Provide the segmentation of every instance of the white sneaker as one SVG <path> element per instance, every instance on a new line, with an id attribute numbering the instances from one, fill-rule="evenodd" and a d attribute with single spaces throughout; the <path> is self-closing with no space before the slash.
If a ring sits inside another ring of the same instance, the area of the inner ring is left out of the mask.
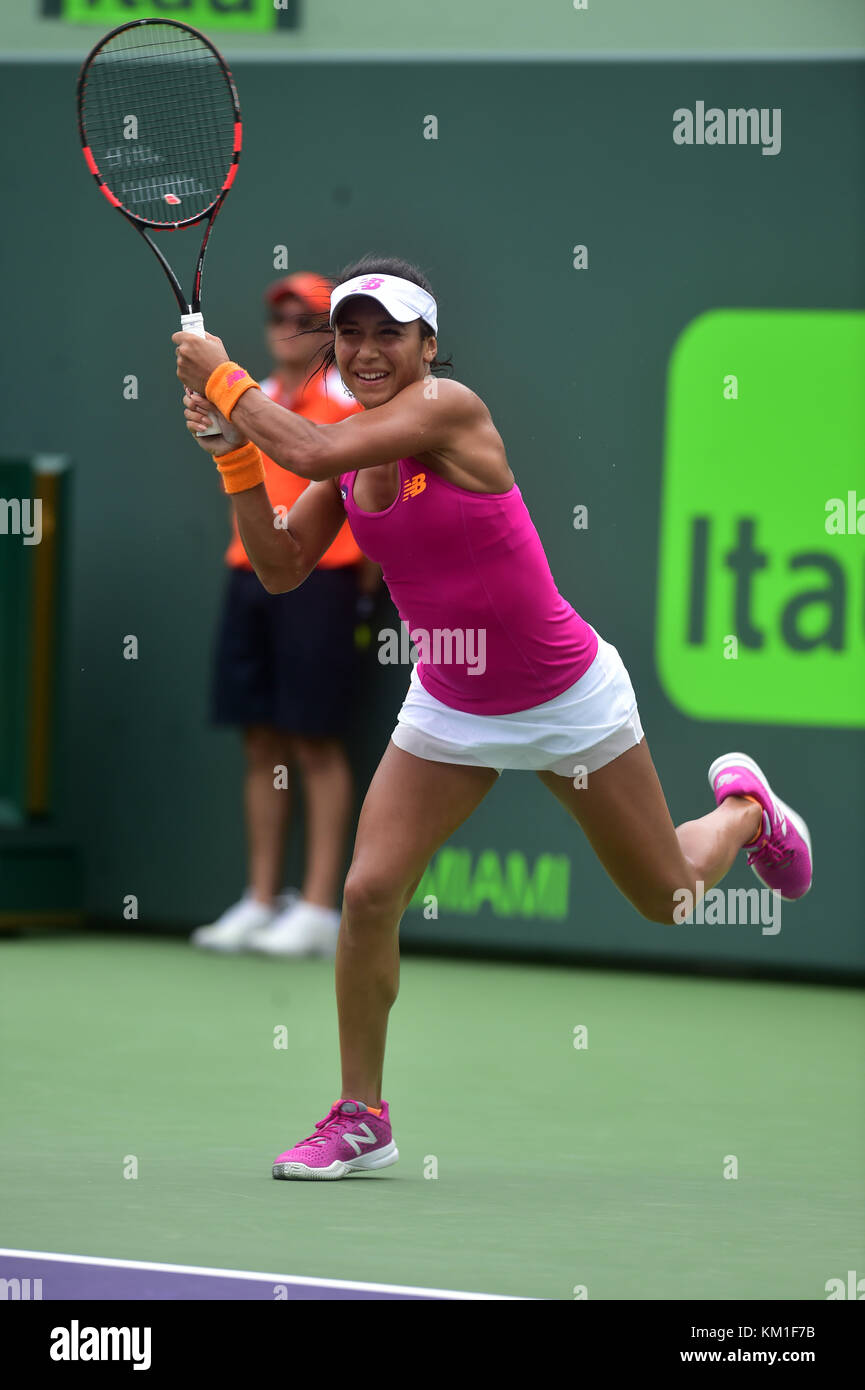
<path id="1" fill-rule="evenodd" d="M 247 949 L 251 933 L 262 929 L 277 919 L 297 896 L 291 889 L 278 898 L 275 905 L 269 906 L 253 899 L 248 894 L 222 914 L 214 923 L 198 928 L 191 934 L 190 941 L 196 946 L 224 952 L 234 952 Z"/>
<path id="2" fill-rule="evenodd" d="M 297 956 L 319 955 L 333 957 L 335 953 L 341 914 L 336 910 L 324 908 L 300 899 L 280 914 L 269 924 L 262 925 L 251 934 L 248 944 L 254 950 L 270 955 Z"/>

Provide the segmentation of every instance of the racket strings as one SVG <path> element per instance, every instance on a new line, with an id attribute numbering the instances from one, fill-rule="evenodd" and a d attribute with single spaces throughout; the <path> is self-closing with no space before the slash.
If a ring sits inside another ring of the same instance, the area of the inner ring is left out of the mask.
<path id="1" fill-rule="evenodd" d="M 204 41 L 173 25 L 154 23 L 119 32 L 93 55 L 82 84 L 81 120 L 84 134 L 105 184 L 128 210 L 158 226 L 203 215 L 218 197 L 232 163 L 237 112 L 230 79 L 217 56 Z"/>

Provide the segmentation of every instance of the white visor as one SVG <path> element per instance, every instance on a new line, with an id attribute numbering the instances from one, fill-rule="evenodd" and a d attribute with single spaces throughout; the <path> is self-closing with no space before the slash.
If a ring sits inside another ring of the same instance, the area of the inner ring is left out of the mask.
<path id="1" fill-rule="evenodd" d="M 375 299 L 396 322 L 404 323 L 420 318 L 426 321 L 437 335 L 437 307 L 435 299 L 421 287 L 400 277 L 384 274 L 372 273 L 352 278 L 339 286 L 331 293 L 330 324 L 333 325 L 335 312 L 339 305 L 351 297 L 365 296 Z"/>

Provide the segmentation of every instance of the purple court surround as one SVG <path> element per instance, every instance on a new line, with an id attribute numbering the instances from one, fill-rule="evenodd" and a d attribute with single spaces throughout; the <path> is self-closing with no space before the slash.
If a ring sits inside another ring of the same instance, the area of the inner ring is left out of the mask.
<path id="1" fill-rule="evenodd" d="M 41 1280 L 41 1301 L 215 1301 L 362 1300 L 388 1300 L 497 1299 L 496 1295 L 382 1285 L 349 1281 L 324 1280 L 183 1266 L 151 1265 L 143 1262 L 100 1260 L 91 1257 L 53 1256 L 47 1252 L 20 1252 L 7 1250 L 0 1251 L 0 1279 L 5 1280 L 5 1301 L 18 1297 L 36 1302 L 40 1289 L 33 1281 Z M 20 1281 L 14 1293 L 7 1281 Z"/>

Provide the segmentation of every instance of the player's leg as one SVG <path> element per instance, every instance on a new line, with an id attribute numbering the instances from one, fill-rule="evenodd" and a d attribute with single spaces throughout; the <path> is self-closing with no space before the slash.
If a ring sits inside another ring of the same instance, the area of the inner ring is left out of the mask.
<path id="1" fill-rule="evenodd" d="M 704 817 L 675 828 L 645 739 L 585 778 L 586 785 L 575 787 L 571 779 L 552 772 L 538 772 L 541 779 L 579 824 L 613 882 L 642 915 L 653 921 L 670 923 L 680 899 L 672 896 L 681 889 L 692 893 L 694 902 L 727 873 L 740 849 L 759 834 L 763 818 L 760 806 L 743 797 L 732 796 Z"/>
<path id="2" fill-rule="evenodd" d="M 441 763 L 421 759 L 389 743 L 369 788 L 361 812 L 352 861 L 343 891 L 343 912 L 336 957 L 336 982 L 342 1067 L 342 1095 L 379 1107 L 381 1100 L 382 1075 L 388 1014 L 398 992 L 399 974 L 398 928 L 401 918 L 425 868 L 435 851 L 468 817 L 498 779 L 493 769 Z"/>
<path id="3" fill-rule="evenodd" d="M 498 778 L 492 769 L 425 761 L 389 743 L 365 798 L 358 827 L 352 863 L 343 891 L 343 910 L 336 956 L 336 981 L 342 1072 L 341 1096 L 311 1134 L 275 1159 L 272 1176 L 279 1179 L 336 1180 L 361 1170 L 383 1169 L 399 1158 L 391 1127 L 388 1103 L 382 1099 L 382 1077 L 388 1017 L 399 986 L 398 923 L 432 855 L 474 809 Z"/>

